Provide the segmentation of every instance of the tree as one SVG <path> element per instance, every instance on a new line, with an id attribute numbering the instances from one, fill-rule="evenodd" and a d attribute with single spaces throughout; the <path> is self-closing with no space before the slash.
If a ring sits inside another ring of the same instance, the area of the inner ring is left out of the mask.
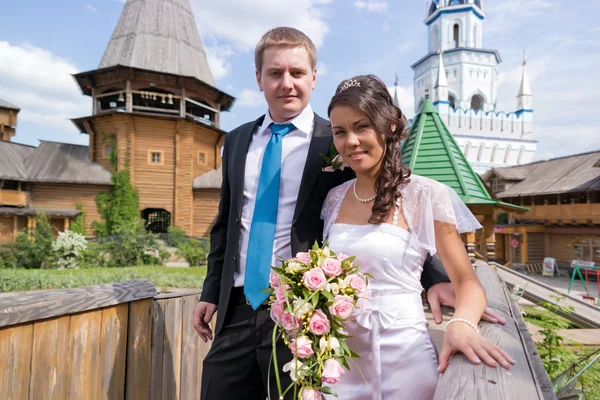
<path id="1" fill-rule="evenodd" d="M 110 161 L 114 171 L 111 180 L 112 186 L 109 192 L 105 193 L 99 193 L 96 199 L 98 210 L 104 221 L 100 222 L 94 221 L 93 226 L 98 236 L 102 236 L 120 234 L 132 234 L 136 233 L 140 221 L 139 206 L 139 196 L 136 189 L 131 185 L 130 178 L 130 172 L 127 163 L 123 169 L 118 172 L 117 165 L 117 148 L 116 143 L 113 138 L 113 143 Z"/>

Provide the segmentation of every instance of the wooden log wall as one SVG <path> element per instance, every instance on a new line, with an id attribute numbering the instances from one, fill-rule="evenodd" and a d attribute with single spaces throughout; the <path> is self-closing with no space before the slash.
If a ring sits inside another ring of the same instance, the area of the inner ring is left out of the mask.
<path id="1" fill-rule="evenodd" d="M 200 341 L 192 325 L 191 314 L 200 294 L 198 290 L 157 296 L 154 286 L 149 281 L 138 280 L 112 284 L 73 289 L 0 296 L 0 399 L 67 399 L 148 400 L 199 399 L 202 362 L 210 346 Z"/>
<path id="2" fill-rule="evenodd" d="M 486 266 L 477 266 L 476 272 L 487 295 L 488 307 L 507 319 L 506 326 L 481 322 L 480 334 L 501 347 L 517 362 L 509 371 L 500 367 L 494 368 L 483 365 L 475 366 L 461 352 L 452 357 L 447 370 L 439 378 L 434 399 L 439 400 L 445 399 L 462 400 L 478 399 L 503 400 L 537 399 L 552 400 L 556 399 L 544 367 L 518 306 L 493 268 Z"/>

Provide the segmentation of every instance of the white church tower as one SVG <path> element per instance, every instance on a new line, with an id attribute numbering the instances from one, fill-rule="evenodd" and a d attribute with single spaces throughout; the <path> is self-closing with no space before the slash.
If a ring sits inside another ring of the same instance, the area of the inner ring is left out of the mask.
<path id="1" fill-rule="evenodd" d="M 485 17 L 482 0 L 433 0 L 427 4 L 426 24 L 428 31 L 428 53 L 413 65 L 415 106 L 418 111 L 428 95 L 474 169 L 480 173 L 492 168 L 527 163 L 531 161 L 537 149 L 537 142 L 533 137 L 533 119 L 532 96 L 526 73 L 526 57 L 523 62 L 522 81 L 518 90 L 516 111 L 506 112 L 496 110 L 498 75 L 496 67 L 501 61 L 498 51 L 483 48 L 483 24 Z"/>

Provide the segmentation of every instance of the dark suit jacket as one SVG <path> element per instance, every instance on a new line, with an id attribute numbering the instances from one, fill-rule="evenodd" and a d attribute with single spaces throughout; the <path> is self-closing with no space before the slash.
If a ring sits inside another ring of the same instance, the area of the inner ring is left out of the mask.
<path id="1" fill-rule="evenodd" d="M 264 115 L 255 121 L 247 123 L 235 129 L 226 135 L 223 152 L 222 169 L 223 177 L 218 214 L 210 235 L 211 248 L 208 257 L 208 270 L 200 300 L 216 304 L 219 310 L 216 327 L 216 335 L 221 330 L 228 305 L 236 266 L 239 256 L 240 222 L 242 211 L 245 167 L 247 152 L 254 133 L 264 120 Z M 302 177 L 290 235 L 291 239 L 292 254 L 309 249 L 317 239 L 321 243 L 323 231 L 323 222 L 320 217 L 321 208 L 330 189 L 354 177 L 353 171 L 348 170 L 332 172 L 322 172 L 324 162 L 320 154 L 328 154 L 332 141 L 331 126 L 329 122 L 315 114 L 314 128 Z M 428 258 L 430 262 L 426 262 L 422 282 L 427 289 L 436 283 L 449 280 L 440 262 L 433 262 Z"/>

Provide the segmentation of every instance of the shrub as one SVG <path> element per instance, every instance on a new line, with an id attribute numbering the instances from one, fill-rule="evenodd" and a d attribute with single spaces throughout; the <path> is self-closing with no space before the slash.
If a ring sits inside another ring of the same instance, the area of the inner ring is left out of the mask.
<path id="1" fill-rule="evenodd" d="M 167 245 L 171 247 L 178 247 L 182 244 L 188 240 L 186 232 L 181 228 L 176 226 L 172 226 L 168 228 Z"/>
<path id="2" fill-rule="evenodd" d="M 201 265 L 206 263 L 206 253 L 204 244 L 202 241 L 195 239 L 190 239 L 181 244 L 177 252 L 177 254 L 185 258 L 188 263 L 193 266 Z"/>
<path id="3" fill-rule="evenodd" d="M 71 230 L 67 230 L 63 232 L 60 232 L 55 242 L 53 243 L 52 248 L 57 258 L 57 265 L 61 268 L 69 268 L 74 269 L 80 267 L 79 262 L 81 261 L 81 257 L 87 246 L 87 242 L 84 236 Z"/>
<path id="4" fill-rule="evenodd" d="M 141 228 L 135 233 L 125 233 L 113 236 L 107 239 L 101 244 L 101 248 L 107 253 L 108 260 L 107 261 L 109 266 L 120 267 L 135 265 L 146 265 L 155 264 L 158 258 L 151 253 L 158 251 L 159 245 L 154 234 L 147 232 Z"/>
<path id="5" fill-rule="evenodd" d="M 77 204 L 76 208 L 80 211 L 80 215 L 79 213 L 74 219 L 70 226 L 70 230 L 81 235 L 86 236 L 85 222 L 86 220 L 86 214 L 83 210 L 83 206 L 81 204 Z"/>
<path id="6" fill-rule="evenodd" d="M 22 232 L 17 235 L 15 242 L 12 246 L 12 250 L 14 255 L 14 265 L 17 267 L 32 269 L 36 269 L 47 267 L 52 264 L 51 256 L 52 254 L 52 245 L 54 238 L 52 231 L 52 227 L 49 222 L 47 217 L 43 212 L 37 215 L 35 227 L 30 238 L 26 232 Z"/>

